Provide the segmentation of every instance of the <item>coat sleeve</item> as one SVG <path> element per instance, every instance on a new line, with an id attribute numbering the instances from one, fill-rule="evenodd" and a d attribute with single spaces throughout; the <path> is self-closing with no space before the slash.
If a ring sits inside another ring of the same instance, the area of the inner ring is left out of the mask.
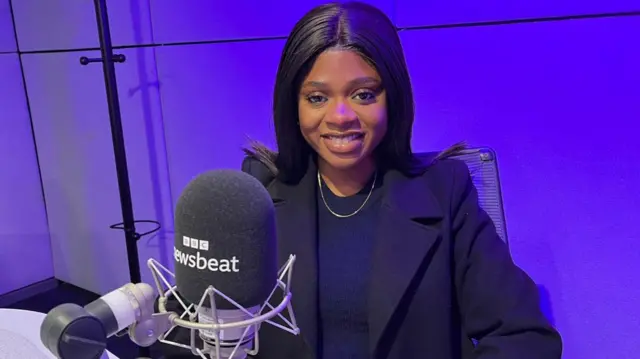
<path id="1" fill-rule="evenodd" d="M 507 246 L 498 235 L 493 222 L 479 205 L 477 192 L 466 165 L 460 161 L 455 161 L 452 206 L 455 266 L 455 282 L 462 323 L 468 337 L 478 340 L 473 358 L 480 359 L 561 359 L 562 342 L 559 334 L 546 319 L 540 308 L 538 289 L 532 279 L 513 262 Z"/>

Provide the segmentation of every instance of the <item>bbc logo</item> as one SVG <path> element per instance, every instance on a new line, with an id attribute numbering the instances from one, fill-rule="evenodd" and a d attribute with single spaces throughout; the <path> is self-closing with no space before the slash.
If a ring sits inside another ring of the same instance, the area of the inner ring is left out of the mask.
<path id="1" fill-rule="evenodd" d="M 208 251 L 209 249 L 209 242 L 205 240 L 199 240 L 194 238 L 186 237 L 188 236 L 183 236 L 183 246 L 199 250 Z"/>

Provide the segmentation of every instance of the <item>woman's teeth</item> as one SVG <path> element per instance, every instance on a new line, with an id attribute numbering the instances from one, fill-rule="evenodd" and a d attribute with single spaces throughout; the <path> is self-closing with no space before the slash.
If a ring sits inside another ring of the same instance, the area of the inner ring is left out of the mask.
<path id="1" fill-rule="evenodd" d="M 335 145 L 340 146 L 348 144 L 350 142 L 361 138 L 362 137 L 358 134 L 352 134 L 354 135 L 342 136 L 328 136 L 328 137 Z"/>

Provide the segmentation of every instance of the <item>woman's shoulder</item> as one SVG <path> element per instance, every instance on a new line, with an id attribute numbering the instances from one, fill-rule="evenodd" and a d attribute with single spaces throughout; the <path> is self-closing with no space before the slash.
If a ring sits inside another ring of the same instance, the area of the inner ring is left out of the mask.
<path id="1" fill-rule="evenodd" d="M 252 140 L 249 145 L 243 149 L 245 156 L 242 162 L 241 169 L 242 171 L 251 175 L 258 179 L 265 187 L 276 178 L 277 173 L 277 169 L 275 165 L 276 152 L 271 150 L 263 144 L 257 141 Z"/>
<path id="2" fill-rule="evenodd" d="M 439 152 L 434 152 L 424 153 L 416 155 L 416 159 L 420 162 L 420 166 L 423 170 L 419 172 L 419 177 L 433 184 L 448 186 L 464 183 L 470 178 L 470 174 L 467 164 L 462 160 L 458 156 L 464 153 L 467 149 L 466 143 L 459 143 Z"/>
<path id="3" fill-rule="evenodd" d="M 446 196 L 450 200 L 449 193 L 456 192 L 467 186 L 470 179 L 470 175 L 468 167 L 464 161 L 456 158 L 443 158 L 426 164 L 425 169 L 416 179 L 422 182 L 435 194 L 439 196 Z"/>
<path id="4" fill-rule="evenodd" d="M 441 206 L 449 206 L 458 201 L 458 197 L 469 191 L 473 184 L 468 166 L 463 160 L 459 158 L 460 151 L 454 151 L 449 153 L 443 152 L 436 152 L 427 154 L 423 154 L 417 157 L 422 163 L 422 169 L 417 176 L 410 180 L 413 182 L 419 182 L 419 186 L 412 186 L 412 188 L 431 192 L 437 199 Z"/>
<path id="5" fill-rule="evenodd" d="M 276 176 L 266 163 L 255 156 L 248 155 L 243 158 L 241 170 L 251 175 L 260 181 L 265 187 L 274 180 Z"/>
<path id="6" fill-rule="evenodd" d="M 448 182 L 465 177 L 469 174 L 468 166 L 466 164 L 463 160 L 455 158 L 446 158 L 433 161 L 426 166 L 426 170 L 422 172 L 421 177 L 433 179 L 441 179 Z"/>

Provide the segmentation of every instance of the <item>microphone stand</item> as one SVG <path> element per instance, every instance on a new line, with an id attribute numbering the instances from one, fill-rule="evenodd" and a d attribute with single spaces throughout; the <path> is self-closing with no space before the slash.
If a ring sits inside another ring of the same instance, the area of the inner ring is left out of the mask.
<path id="1" fill-rule="evenodd" d="M 94 0 L 94 4 L 101 50 L 101 58 L 93 58 L 81 57 L 79 62 L 83 65 L 102 61 L 109 112 L 113 146 L 115 158 L 123 222 L 110 227 L 124 230 L 130 277 L 131 283 L 141 283 L 141 277 L 137 242 L 141 236 L 136 232 L 129 179 L 124 139 L 123 134 L 119 101 L 114 63 L 122 63 L 126 60 L 124 55 L 114 55 L 112 46 L 106 0 Z M 145 347 L 139 347 L 139 356 L 144 357 L 150 357 L 150 349 Z"/>

